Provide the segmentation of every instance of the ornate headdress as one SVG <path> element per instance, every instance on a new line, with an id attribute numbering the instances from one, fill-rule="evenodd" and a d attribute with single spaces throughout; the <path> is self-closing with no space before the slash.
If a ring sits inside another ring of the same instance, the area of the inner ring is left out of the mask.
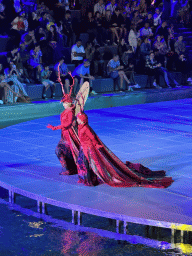
<path id="1" fill-rule="evenodd" d="M 60 76 L 60 64 L 59 62 L 58 69 L 58 79 L 57 79 L 58 81 L 61 85 L 63 96 L 61 100 L 61 102 L 73 103 L 71 102 L 73 102 L 73 98 L 71 97 L 72 91 L 74 84 L 74 79 L 71 74 L 70 72 L 70 74 L 72 78 L 73 82 L 71 86 L 70 84 L 70 90 L 69 94 L 66 94 L 64 90 L 63 84 Z"/>

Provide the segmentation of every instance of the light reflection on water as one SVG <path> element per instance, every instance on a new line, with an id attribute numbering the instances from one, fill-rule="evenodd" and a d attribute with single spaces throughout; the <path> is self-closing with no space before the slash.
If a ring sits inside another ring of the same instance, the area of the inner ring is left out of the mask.
<path id="1" fill-rule="evenodd" d="M 191 247 L 183 244 L 178 245 L 177 248 L 180 248 L 180 254 L 176 253 L 178 250 L 162 250 L 164 241 L 161 248 L 157 249 L 148 247 L 149 246 L 138 244 L 134 244 L 134 239 L 132 244 L 126 241 L 119 241 L 105 237 L 100 236 L 96 233 L 65 229 L 53 226 L 52 223 L 47 223 L 34 217 L 21 214 L 17 211 L 9 209 L 8 205 L 0 204 L 0 256 L 19 255 L 63 255 L 67 256 L 69 255 L 92 256 L 112 256 L 117 255 L 121 256 L 128 255 L 143 255 L 147 256 L 160 255 L 186 255 L 181 253 L 181 249 L 187 253 Z"/>

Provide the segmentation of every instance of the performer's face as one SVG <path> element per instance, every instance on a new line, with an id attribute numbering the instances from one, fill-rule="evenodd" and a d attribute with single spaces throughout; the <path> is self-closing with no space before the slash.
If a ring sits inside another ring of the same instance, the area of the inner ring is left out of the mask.
<path id="1" fill-rule="evenodd" d="M 65 109 L 70 108 L 71 104 L 71 103 L 64 102 L 63 105 Z"/>
<path id="2" fill-rule="evenodd" d="M 78 117 L 77 120 L 78 125 L 79 124 L 83 124 L 83 120 L 82 122 Z"/>

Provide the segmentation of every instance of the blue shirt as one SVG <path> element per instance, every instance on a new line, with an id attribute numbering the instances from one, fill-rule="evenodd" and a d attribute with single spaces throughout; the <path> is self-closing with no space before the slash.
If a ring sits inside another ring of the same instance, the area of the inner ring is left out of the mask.
<path id="1" fill-rule="evenodd" d="M 91 74 L 90 73 L 90 67 L 89 66 L 87 67 L 84 66 L 84 64 L 80 64 L 80 65 L 76 67 L 72 74 L 72 76 L 78 76 L 83 75 L 83 76 Z"/>
<path id="2" fill-rule="evenodd" d="M 61 63 L 59 70 L 60 68 L 60 74 L 67 75 L 67 70 L 68 72 L 67 66 L 64 62 L 62 65 Z M 57 63 L 54 67 L 55 72 L 58 72 L 58 67 L 59 63 Z"/>
<path id="3" fill-rule="evenodd" d="M 114 61 L 112 58 L 108 63 L 108 65 L 107 66 L 112 68 L 116 68 L 120 66 L 120 61 L 118 60 L 119 61 Z"/>

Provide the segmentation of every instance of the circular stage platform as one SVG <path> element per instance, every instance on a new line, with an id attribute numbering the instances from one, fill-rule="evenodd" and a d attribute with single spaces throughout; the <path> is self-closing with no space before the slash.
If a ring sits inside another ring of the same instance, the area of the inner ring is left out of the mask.
<path id="1" fill-rule="evenodd" d="M 123 222 L 125 234 L 127 223 L 133 223 L 181 230 L 192 231 L 192 146 L 192 99 L 154 103 L 87 111 L 90 124 L 104 143 L 123 161 L 139 162 L 153 170 L 165 170 L 168 176 L 172 176 L 174 180 L 173 184 L 167 189 L 135 188 L 115 188 L 104 184 L 94 187 L 88 187 L 77 183 L 77 175 L 69 176 L 59 176 L 61 166 L 55 154 L 55 148 L 60 138 L 60 131 L 53 131 L 46 128 L 47 124 L 58 125 L 60 121 L 58 116 L 47 117 L 11 126 L 0 130 L 0 186 L 8 190 L 10 203 L 14 203 L 14 194 L 19 194 L 37 201 L 37 208 L 39 212 L 45 213 L 45 205 L 48 204 L 72 210 L 72 223 L 81 224 L 82 213 L 99 216 L 116 220 L 117 232 L 119 228 L 119 223 Z"/>

